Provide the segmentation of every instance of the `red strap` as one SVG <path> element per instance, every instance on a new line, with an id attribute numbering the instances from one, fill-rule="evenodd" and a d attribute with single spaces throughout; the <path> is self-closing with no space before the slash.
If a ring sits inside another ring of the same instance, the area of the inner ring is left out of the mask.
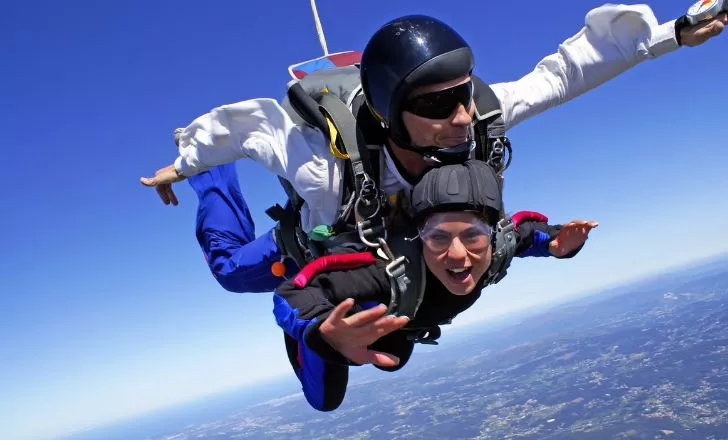
<path id="1" fill-rule="evenodd" d="M 358 253 L 354 253 L 330 255 L 320 257 L 309 263 L 302 269 L 299 272 L 294 279 L 293 283 L 296 288 L 302 288 L 306 286 L 315 275 L 327 271 L 353 269 L 373 264 L 375 263 L 376 259 L 374 255 L 368 252 L 362 252 Z"/>
<path id="2" fill-rule="evenodd" d="M 515 228 L 517 228 L 519 224 L 525 221 L 532 221 L 548 223 L 548 217 L 540 213 L 533 211 L 520 211 L 511 216 Z"/>

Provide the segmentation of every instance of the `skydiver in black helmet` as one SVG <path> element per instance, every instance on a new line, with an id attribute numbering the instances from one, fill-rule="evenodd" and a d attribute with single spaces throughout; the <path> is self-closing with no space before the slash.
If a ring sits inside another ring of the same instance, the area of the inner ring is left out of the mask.
<path id="1" fill-rule="evenodd" d="M 288 261 L 282 278 L 270 270 L 287 252 L 274 229 L 256 238 L 253 220 L 242 194 L 233 162 L 238 159 L 252 159 L 288 182 L 304 202 L 300 209 L 300 226 L 303 233 L 310 233 L 317 227 L 334 225 L 342 202 L 346 160 L 332 155 L 325 131 L 307 124 L 297 124 L 275 99 L 257 98 L 218 107 L 192 121 L 178 133 L 179 155 L 173 164 L 158 170 L 153 178 L 141 178 L 143 185 L 155 187 L 164 204 L 178 204 L 171 184 L 187 178 L 199 198 L 196 235 L 212 273 L 225 289 L 237 292 L 269 292 L 301 267 Z M 475 69 L 484 79 L 488 77 L 488 59 L 485 55 L 474 57 L 469 45 L 458 32 L 434 17 L 408 16 L 395 19 L 377 29 L 365 47 L 361 60 L 362 91 L 370 114 L 370 138 L 380 138 L 384 158 L 378 185 L 395 204 L 397 196 L 407 193 L 425 170 L 433 166 L 465 160 L 473 145 L 473 124 L 478 120 L 472 96 L 480 85 L 472 80 Z M 725 12 L 703 23 L 692 24 L 683 18 L 660 23 L 647 5 L 606 4 L 588 12 L 583 29 L 560 44 L 558 51 L 542 59 L 530 73 L 515 81 L 489 84 L 499 102 L 505 130 L 554 106 L 561 105 L 641 63 L 677 50 L 680 46 L 696 46 L 719 34 L 727 21 Z M 519 160 L 527 160 L 534 146 L 521 146 Z M 244 182 L 245 191 L 259 190 L 253 182 Z"/>
<path id="2" fill-rule="evenodd" d="M 397 278 L 391 275 L 393 258 L 382 252 L 355 252 L 347 248 L 339 249 L 306 265 L 298 275 L 279 286 L 274 296 L 274 316 L 283 330 L 288 357 L 309 405 L 320 411 L 334 411 L 343 400 L 347 389 L 349 367 L 370 363 L 385 371 L 394 371 L 403 367 L 411 356 L 415 342 L 428 343 L 439 336 L 441 325 L 446 324 L 475 303 L 495 272 L 492 266 L 497 264 L 495 233 L 503 206 L 500 184 L 493 168 L 478 160 L 469 160 L 462 164 L 447 165 L 428 171 L 415 187 L 412 195 L 413 217 L 402 225 L 414 225 L 411 246 L 418 246 L 407 264 L 424 266 L 421 302 L 412 316 L 380 315 L 386 310 Z M 549 225 L 546 217 L 538 213 L 524 211 L 515 214 L 516 257 L 572 258 L 581 250 L 592 228 L 598 226 L 595 221 L 576 220 L 563 225 Z M 411 282 L 420 283 L 417 271 L 409 271 Z"/>

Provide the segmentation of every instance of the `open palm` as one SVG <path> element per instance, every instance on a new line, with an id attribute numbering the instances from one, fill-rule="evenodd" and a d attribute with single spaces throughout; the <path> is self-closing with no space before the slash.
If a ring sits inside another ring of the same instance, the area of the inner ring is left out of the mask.
<path id="1" fill-rule="evenodd" d="M 558 257 L 562 257 L 572 252 L 584 244 L 588 237 L 590 231 L 598 226 L 597 221 L 585 220 L 575 220 L 563 225 L 558 235 L 553 239 L 549 245 L 549 249 L 552 255 Z"/>

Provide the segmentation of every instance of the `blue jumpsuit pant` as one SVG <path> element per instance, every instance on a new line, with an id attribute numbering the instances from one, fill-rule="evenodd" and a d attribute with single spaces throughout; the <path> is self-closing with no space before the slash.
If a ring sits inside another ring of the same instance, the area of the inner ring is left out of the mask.
<path id="1" fill-rule="evenodd" d="M 281 253 L 275 242 L 273 228 L 257 238 L 255 234 L 255 225 L 240 188 L 235 163 L 218 166 L 187 179 L 197 195 L 199 203 L 196 218 L 196 237 L 212 274 L 223 288 L 232 292 L 272 292 L 284 279 L 271 274 L 271 265 L 281 260 Z M 287 276 L 294 276 L 298 269 L 290 260 L 286 260 Z"/>

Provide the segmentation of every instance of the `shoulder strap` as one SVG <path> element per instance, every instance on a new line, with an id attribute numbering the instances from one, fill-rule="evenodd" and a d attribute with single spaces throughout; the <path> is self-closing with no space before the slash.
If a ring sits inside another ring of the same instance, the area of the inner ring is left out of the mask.
<path id="1" fill-rule="evenodd" d="M 346 157 L 352 169 L 355 199 L 353 209 L 356 225 L 361 241 L 366 245 L 373 248 L 379 247 L 378 238 L 382 237 L 386 239 L 386 231 L 384 221 L 387 207 L 385 194 L 379 189 L 378 183 L 371 177 L 372 171 L 372 165 L 367 144 L 350 109 L 338 97 L 323 93 L 319 101 L 319 109 L 334 125 L 328 124 L 329 141 L 333 144 L 339 145 L 346 153 Z"/>
<path id="2" fill-rule="evenodd" d="M 327 116 L 331 119 L 340 138 L 336 139 L 330 139 L 330 141 L 342 144 L 353 169 L 356 188 L 360 190 L 363 183 L 367 177 L 371 175 L 371 167 L 368 149 L 363 144 L 363 137 L 358 131 L 356 119 L 346 104 L 337 97 L 330 94 L 323 94 L 319 101 L 319 109 Z M 323 132 L 331 134 L 331 128 L 327 125 L 327 129 Z"/>
<path id="3" fill-rule="evenodd" d="M 476 105 L 476 115 L 478 122 L 486 122 L 485 128 L 486 135 L 491 138 L 500 138 L 505 136 L 505 123 L 502 117 L 501 103 L 490 86 L 477 76 L 473 75 L 472 79 L 474 86 L 474 98 Z"/>
<path id="4" fill-rule="evenodd" d="M 355 232 L 356 240 L 371 248 L 380 247 L 379 238 L 386 238 L 385 218 L 388 207 L 384 193 L 379 189 L 377 177 L 379 173 L 378 156 L 372 158 L 357 117 L 362 105 L 360 89 L 352 85 L 358 78 L 358 68 L 352 66 L 329 72 L 320 72 L 307 78 L 306 82 L 296 81 L 290 83 L 282 105 L 297 123 L 305 123 L 321 130 L 329 141 L 331 154 L 345 161 L 344 176 L 345 187 L 342 193 L 342 204 L 332 230 L 336 233 Z M 302 201 L 289 184 L 282 180 L 282 184 L 290 200 L 294 201 L 297 211 Z M 318 244 L 307 243 L 304 249 L 323 247 L 322 252 L 331 244 L 336 244 L 337 240 L 327 241 Z M 285 222 L 279 220 L 282 236 L 290 237 L 292 233 L 282 231 L 290 227 L 289 222 Z M 352 243 L 352 233 L 338 238 Z M 295 221 L 299 239 L 302 232 Z M 356 117 L 349 105 L 357 111 Z M 280 214 L 285 214 L 279 209 L 274 209 Z"/>
<path id="5" fill-rule="evenodd" d="M 510 141 L 505 132 L 505 123 L 503 118 L 501 104 L 493 89 L 478 77 L 473 74 L 472 79 L 474 86 L 474 98 L 476 106 L 476 115 L 475 130 L 477 147 L 475 151 L 475 158 L 486 162 L 497 172 L 502 192 L 504 182 L 503 173 L 510 165 L 512 158 L 512 150 Z M 505 161 L 506 153 L 508 157 Z"/>
<path id="6" fill-rule="evenodd" d="M 510 140 L 506 137 L 505 124 L 502 114 L 501 104 L 491 87 L 476 76 L 472 76 L 472 80 L 475 86 L 474 95 L 476 106 L 476 119 L 475 128 L 479 147 L 476 151 L 476 159 L 488 162 L 496 171 L 500 175 L 507 169 L 511 161 L 511 153 Z M 504 163 L 506 148 L 508 152 L 508 161 Z"/>

